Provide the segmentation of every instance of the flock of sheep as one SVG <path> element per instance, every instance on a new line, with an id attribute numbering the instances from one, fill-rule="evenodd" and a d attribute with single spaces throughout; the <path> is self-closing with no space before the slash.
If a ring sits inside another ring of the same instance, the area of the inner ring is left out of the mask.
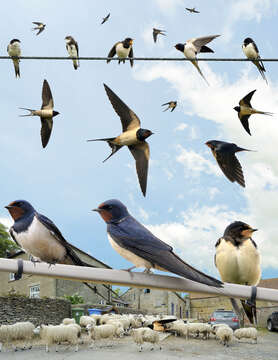
<path id="1" fill-rule="evenodd" d="M 19 322 L 12 325 L 0 325 L 0 352 L 3 346 L 9 347 L 10 345 L 16 352 L 18 343 L 24 344 L 23 349 L 31 349 L 33 339 L 39 336 L 42 342 L 46 347 L 47 353 L 52 345 L 56 345 L 57 352 L 59 345 L 66 343 L 74 347 L 74 351 L 78 351 L 78 345 L 85 342 L 90 344 L 90 347 L 105 341 L 129 335 L 138 346 L 140 351 L 142 351 L 142 344 L 146 342 L 156 345 L 161 349 L 160 342 L 162 332 L 153 330 L 155 322 L 162 320 L 160 316 L 144 315 L 130 315 L 107 314 L 103 315 L 98 315 L 82 316 L 80 319 L 80 325 L 76 324 L 75 319 L 65 318 L 60 325 L 41 325 L 36 327 L 30 322 Z M 170 332 L 187 339 L 191 336 L 207 339 L 213 334 L 224 346 L 229 346 L 234 337 L 238 339 L 247 338 L 252 340 L 257 344 L 257 330 L 254 328 L 243 328 L 239 329 L 234 332 L 230 327 L 224 324 L 211 325 L 207 323 L 186 323 L 182 320 L 177 320 L 172 322 L 164 323 L 163 326 L 166 332 Z M 87 334 L 82 336 L 82 332 Z"/>

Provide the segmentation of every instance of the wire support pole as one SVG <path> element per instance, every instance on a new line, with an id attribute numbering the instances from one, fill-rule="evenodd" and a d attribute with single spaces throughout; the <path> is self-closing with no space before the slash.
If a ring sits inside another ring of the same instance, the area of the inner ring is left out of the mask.
<path id="1" fill-rule="evenodd" d="M 23 273 L 28 274 L 32 274 L 49 277 L 82 282 L 90 282 L 102 284 L 109 284 L 132 287 L 149 288 L 172 291 L 185 292 L 194 292 L 238 298 L 244 298 L 249 299 L 251 296 L 251 287 L 242 285 L 231 284 L 225 283 L 222 288 L 217 288 L 198 283 L 182 278 L 163 275 L 148 274 L 137 272 L 131 272 L 120 270 L 106 269 L 57 264 L 50 266 L 45 263 L 36 263 L 35 265 L 30 261 L 23 261 Z M 267 301 L 278 302 L 278 290 L 266 288 L 257 288 L 257 300 L 262 300 Z M 15 273 L 18 271 L 18 260 L 6 259 L 2 258 L 0 261 L 0 271 Z"/>

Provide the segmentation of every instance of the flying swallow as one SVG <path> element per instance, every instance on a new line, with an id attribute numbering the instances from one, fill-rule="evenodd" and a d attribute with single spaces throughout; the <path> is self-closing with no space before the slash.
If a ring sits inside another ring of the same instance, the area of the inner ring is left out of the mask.
<path id="1" fill-rule="evenodd" d="M 153 28 L 153 37 L 155 44 L 157 41 L 157 37 L 159 34 L 162 35 L 166 36 L 165 32 L 166 32 L 165 30 L 161 30 Z"/>
<path id="2" fill-rule="evenodd" d="M 36 25 L 38 25 L 31 30 L 35 30 L 33 31 L 38 30 L 39 30 L 36 35 L 39 35 L 45 28 L 46 26 L 47 25 L 40 22 L 31 22 Z"/>
<path id="3" fill-rule="evenodd" d="M 140 128 L 141 123 L 139 117 L 105 84 L 104 83 L 104 87 L 108 97 L 116 113 L 117 113 L 121 120 L 123 132 L 119 136 L 115 137 L 89 140 L 87 141 L 106 141 L 112 149 L 111 153 L 104 161 L 108 160 L 108 159 L 125 145 L 128 147 L 136 162 L 136 166 L 137 174 L 141 189 L 144 196 L 146 195 L 148 169 L 148 165 L 150 153 L 149 146 L 145 140 L 154 133 L 149 130 Z"/>
<path id="4" fill-rule="evenodd" d="M 201 13 L 194 8 L 196 7 L 192 8 L 186 8 L 187 11 L 191 13 Z"/>
<path id="5" fill-rule="evenodd" d="M 248 59 L 251 59 L 258 69 L 263 79 L 268 83 L 266 77 L 264 73 L 266 71 L 262 62 L 260 59 L 259 51 L 255 42 L 250 38 L 246 38 L 243 43 L 242 48 L 244 53 Z"/>
<path id="6" fill-rule="evenodd" d="M 177 105 L 177 101 L 172 101 L 162 104 L 162 106 L 168 105 L 168 107 L 164 110 L 162 111 L 164 112 L 168 110 L 168 109 L 172 109 L 171 110 L 172 113 L 175 109 Z"/>
<path id="7" fill-rule="evenodd" d="M 19 58 L 21 55 L 20 42 L 21 44 L 20 40 L 16 39 L 12 39 L 9 44 L 7 48 L 8 55 L 11 57 L 13 62 L 15 71 L 15 75 L 16 77 L 20 77 L 20 71 L 19 64 L 20 60 Z"/>
<path id="8" fill-rule="evenodd" d="M 109 16 L 110 18 L 110 13 L 105 17 L 104 17 L 101 23 L 101 25 L 104 24 L 107 20 L 108 22 Z"/>
<path id="9" fill-rule="evenodd" d="M 110 58 L 115 57 L 113 56 L 117 55 L 119 59 L 118 63 L 122 62 L 125 63 L 125 58 L 129 57 L 130 58 L 130 63 L 131 67 L 133 67 L 134 61 L 132 58 L 134 57 L 133 52 L 132 43 L 133 45 L 133 39 L 129 38 L 127 38 L 123 41 L 117 42 L 112 48 L 109 53 L 108 56 Z M 107 60 L 107 64 L 108 63 L 112 60 Z"/>
<path id="10" fill-rule="evenodd" d="M 20 115 L 21 117 L 30 116 L 40 116 L 41 122 L 41 138 L 43 149 L 47 146 L 51 133 L 53 125 L 53 117 L 54 117 L 60 113 L 58 112 L 53 110 L 54 106 L 54 104 L 52 94 L 48 83 L 47 80 L 44 80 L 42 90 L 42 105 L 40 110 L 35 110 L 27 108 L 19 108 L 25 110 L 26 110 L 30 112 L 30 114 L 24 115 Z"/>
<path id="11" fill-rule="evenodd" d="M 253 151 L 239 147 L 235 144 L 222 141 L 212 140 L 205 143 L 211 150 L 219 166 L 226 177 L 232 182 L 236 182 L 243 187 L 245 187 L 245 182 L 243 173 L 241 165 L 235 155 L 236 152 L 245 151 Z"/>
<path id="12" fill-rule="evenodd" d="M 205 78 L 198 65 L 198 63 L 196 57 L 197 54 L 202 52 L 207 53 L 213 53 L 214 51 L 205 45 L 208 43 L 215 39 L 215 38 L 221 36 L 219 35 L 210 35 L 212 36 L 207 36 L 198 38 L 194 38 L 186 41 L 186 43 L 184 44 L 179 43 L 175 45 L 175 48 L 180 51 L 184 53 L 185 57 L 189 59 L 196 68 L 197 69 L 199 73 L 207 83 L 209 86 L 209 84 Z"/>
<path id="13" fill-rule="evenodd" d="M 146 228 L 130 215 L 125 205 L 118 200 L 115 199 L 106 201 L 93 210 L 98 212 L 107 224 L 107 228 L 108 238 L 111 245 L 118 253 L 126 259 L 134 264 L 133 268 L 128 269 L 129 271 L 136 267 L 142 267 L 146 269 L 146 272 L 150 272 L 151 267 L 162 271 L 168 271 L 188 279 L 211 286 L 221 287 L 222 283 L 218 280 L 205 274 L 194 268 L 186 263 L 173 252 L 173 248 L 155 236 Z"/>
<path id="14" fill-rule="evenodd" d="M 249 127 L 249 120 L 248 122 L 249 117 L 253 114 L 262 114 L 272 116 L 273 114 L 269 112 L 267 112 L 259 111 L 253 108 L 250 102 L 252 97 L 256 90 L 253 90 L 240 100 L 239 105 L 241 106 L 237 106 L 233 109 L 238 112 L 238 118 L 239 118 L 242 125 L 248 134 L 251 136 L 251 133 Z"/>
<path id="15" fill-rule="evenodd" d="M 223 282 L 253 286 L 255 286 L 259 283 L 261 276 L 260 259 L 260 255 L 255 242 L 252 238 L 252 234 L 258 230 L 241 221 L 235 221 L 226 228 L 224 234 L 216 243 L 215 264 Z M 255 298 L 246 302 L 241 300 L 244 309 L 251 323 L 256 322 L 256 307 Z M 231 299 L 233 305 L 237 313 L 240 313 L 235 299 Z"/>
<path id="16" fill-rule="evenodd" d="M 77 70 L 77 69 L 80 65 L 78 58 L 79 56 L 79 51 L 78 44 L 74 39 L 72 36 L 67 36 L 65 37 L 66 43 L 66 48 L 68 52 L 69 56 L 73 58 L 73 65 L 75 70 Z"/>

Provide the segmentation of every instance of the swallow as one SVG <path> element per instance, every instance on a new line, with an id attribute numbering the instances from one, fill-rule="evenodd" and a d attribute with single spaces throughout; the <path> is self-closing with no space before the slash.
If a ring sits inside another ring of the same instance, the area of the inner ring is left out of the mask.
<path id="1" fill-rule="evenodd" d="M 205 45 L 221 35 L 210 35 L 212 36 L 207 36 L 198 38 L 194 38 L 186 41 L 186 43 L 184 44 L 179 43 L 175 45 L 175 48 L 180 51 L 184 54 L 186 58 L 188 58 L 196 68 L 202 77 L 207 83 L 209 85 L 208 81 L 206 79 L 200 69 L 198 65 L 198 63 L 196 57 L 197 54 L 202 52 L 207 53 L 213 53 L 214 51 Z"/>
<path id="2" fill-rule="evenodd" d="M 220 168 L 226 177 L 232 182 L 236 182 L 243 187 L 245 187 L 245 182 L 243 173 L 241 165 L 235 155 L 236 152 L 245 151 L 253 151 L 239 147 L 235 144 L 222 141 L 212 140 L 205 143 L 211 150 Z"/>
<path id="3" fill-rule="evenodd" d="M 36 25 L 38 25 L 32 29 L 32 30 L 36 31 L 34 30 L 40 30 L 35 34 L 38 35 L 45 29 L 46 26 L 47 25 L 40 22 L 31 22 Z"/>
<path id="4" fill-rule="evenodd" d="M 166 103 L 165 103 L 160 106 L 163 106 L 168 105 L 168 107 L 164 110 L 162 111 L 164 112 L 168 110 L 168 109 L 172 109 L 171 110 L 172 113 L 175 109 L 177 105 L 177 101 L 171 101 Z"/>
<path id="5" fill-rule="evenodd" d="M 193 8 L 186 8 L 187 11 L 191 13 L 199 13 L 201 12 L 197 11 L 195 7 Z"/>
<path id="6" fill-rule="evenodd" d="M 135 267 L 146 268 L 145 272 L 150 272 L 151 268 L 174 273 L 175 274 L 191 280 L 211 286 L 218 287 L 222 287 L 222 282 L 199 271 L 186 263 L 173 252 L 173 248 L 155 236 L 146 228 L 130 215 L 125 205 L 118 200 L 114 199 L 101 203 L 97 208 L 93 210 L 98 212 L 107 224 L 107 232 L 109 241 L 113 249 L 115 250 L 123 257 L 135 265 L 127 271 L 131 271 Z"/>
<path id="7" fill-rule="evenodd" d="M 68 52 L 69 56 L 73 58 L 73 65 L 75 70 L 77 70 L 77 69 L 80 65 L 78 58 L 79 56 L 79 51 L 78 44 L 74 39 L 72 36 L 67 36 L 65 37 L 66 43 L 66 49 Z"/>
<path id="8" fill-rule="evenodd" d="M 110 16 L 110 12 L 107 16 L 102 19 L 101 25 L 105 23 L 107 20 L 108 22 L 108 20 Z"/>
<path id="9" fill-rule="evenodd" d="M 141 189 L 144 196 L 146 195 L 148 168 L 150 153 L 149 146 L 146 139 L 153 134 L 150 130 L 141 128 L 140 119 L 105 83 L 104 87 L 108 97 L 116 113 L 117 113 L 121 120 L 123 132 L 119 136 L 115 137 L 98 139 L 92 139 L 86 141 L 106 141 L 113 151 L 103 162 L 107 160 L 125 145 L 128 147 L 136 162 L 136 166 L 137 174 Z"/>
<path id="10" fill-rule="evenodd" d="M 239 118 L 242 125 L 248 134 L 251 136 L 251 133 L 249 127 L 249 120 L 248 122 L 249 117 L 253 114 L 262 114 L 272 116 L 273 114 L 274 113 L 259 111 L 253 108 L 250 102 L 252 97 L 256 90 L 253 90 L 240 100 L 239 105 L 241 106 L 237 106 L 233 109 L 238 112 L 238 118 Z"/>
<path id="11" fill-rule="evenodd" d="M 130 64 L 132 68 L 134 63 L 133 57 L 134 57 L 133 53 L 133 49 L 132 47 L 133 43 L 133 39 L 129 38 L 127 38 L 123 41 L 117 42 L 111 49 L 108 55 L 109 58 L 111 58 L 117 55 L 119 59 L 118 63 L 122 62 L 125 63 L 125 58 L 129 57 L 130 59 Z M 112 60 L 107 60 L 107 64 L 108 63 Z"/>
<path id="12" fill-rule="evenodd" d="M 161 30 L 153 28 L 153 37 L 155 44 L 157 41 L 157 37 L 159 34 L 162 35 L 166 36 L 165 32 L 166 32 L 165 30 Z"/>
<path id="13" fill-rule="evenodd" d="M 252 60 L 252 61 L 258 69 L 262 77 L 266 82 L 268 84 L 266 77 L 264 73 L 266 72 L 265 68 L 261 60 L 260 59 L 259 51 L 255 42 L 250 38 L 245 38 L 242 47 L 242 49 L 247 58 Z"/>
<path id="14" fill-rule="evenodd" d="M 20 77 L 20 71 L 19 64 L 20 60 L 19 58 L 21 55 L 20 42 L 21 44 L 20 40 L 16 39 L 12 39 L 9 44 L 7 48 L 8 55 L 11 57 L 13 62 L 15 71 L 15 75 L 16 77 Z"/>
<path id="15" fill-rule="evenodd" d="M 235 221 L 226 228 L 222 237 L 216 242 L 215 265 L 219 272 L 222 281 L 225 282 L 244 285 L 255 286 L 259 283 L 261 277 L 260 256 L 256 243 L 252 238 L 253 233 L 258 229 L 254 229 L 249 225 L 241 221 Z M 256 304 L 255 300 L 256 296 L 256 289 L 254 292 L 253 298 L 246 302 L 245 300 L 241 300 L 244 309 L 251 323 L 256 322 Z M 233 305 L 236 313 L 240 313 L 235 299 L 230 299 Z"/>
<path id="16" fill-rule="evenodd" d="M 60 113 L 53 110 L 54 104 L 52 94 L 47 80 L 44 80 L 42 90 L 42 105 L 40 110 L 35 110 L 27 108 L 19 108 L 30 112 L 30 114 L 24 115 L 20 115 L 21 117 L 32 116 L 40 116 L 41 122 L 41 139 L 43 148 L 45 148 L 49 141 L 53 125 L 53 118 Z"/>

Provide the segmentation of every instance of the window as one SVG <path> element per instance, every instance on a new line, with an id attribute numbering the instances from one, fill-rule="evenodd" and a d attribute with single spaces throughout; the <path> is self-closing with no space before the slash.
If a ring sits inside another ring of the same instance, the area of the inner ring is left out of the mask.
<path id="1" fill-rule="evenodd" d="M 13 273 L 9 273 L 9 281 L 14 281 L 15 279 L 15 274 Z"/>
<path id="2" fill-rule="evenodd" d="M 30 298 L 40 298 L 40 285 L 33 285 L 35 286 L 31 286 L 30 289 Z"/>
<path id="3" fill-rule="evenodd" d="M 106 301 L 103 299 L 101 299 L 99 303 L 102 305 L 106 305 Z"/>
<path id="4" fill-rule="evenodd" d="M 150 289 L 144 289 L 144 294 L 146 294 L 150 293 Z"/>

